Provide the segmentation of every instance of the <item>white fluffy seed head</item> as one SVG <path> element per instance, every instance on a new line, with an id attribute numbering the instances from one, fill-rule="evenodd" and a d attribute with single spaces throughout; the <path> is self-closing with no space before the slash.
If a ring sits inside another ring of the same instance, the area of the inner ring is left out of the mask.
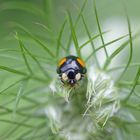
<path id="1" fill-rule="evenodd" d="M 62 76 L 62 80 L 67 81 L 68 79 L 68 77 L 65 72 L 64 74 L 63 72 Z"/>
<path id="2" fill-rule="evenodd" d="M 79 73 L 77 73 L 75 77 L 78 82 L 81 78 L 81 74 Z"/>

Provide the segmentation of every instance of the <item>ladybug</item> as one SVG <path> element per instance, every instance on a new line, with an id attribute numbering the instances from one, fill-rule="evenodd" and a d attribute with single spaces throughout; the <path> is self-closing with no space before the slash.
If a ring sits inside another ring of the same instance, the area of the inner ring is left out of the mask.
<path id="1" fill-rule="evenodd" d="M 86 69 L 84 61 L 80 58 L 76 56 L 71 55 L 66 57 L 65 57 L 60 60 L 57 67 L 57 72 L 63 84 L 73 86 L 84 77 L 87 71 L 87 69 Z"/>

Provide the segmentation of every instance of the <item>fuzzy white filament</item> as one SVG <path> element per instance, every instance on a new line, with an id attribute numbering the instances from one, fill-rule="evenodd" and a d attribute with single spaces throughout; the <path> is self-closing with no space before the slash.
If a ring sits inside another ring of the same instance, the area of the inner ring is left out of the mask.
<path id="1" fill-rule="evenodd" d="M 58 116 L 62 116 L 59 118 L 57 118 L 57 122 L 58 120 L 60 122 L 58 126 L 61 130 L 60 132 L 59 132 L 62 137 L 66 138 L 66 140 L 84 140 L 89 138 L 90 133 L 101 133 L 99 130 L 99 126 L 101 127 L 105 127 L 108 122 L 109 124 L 109 119 L 115 115 L 119 108 L 119 103 L 118 92 L 114 85 L 114 83 L 110 76 L 104 73 L 97 70 L 96 70 L 93 66 L 88 69 L 87 80 L 88 81 L 79 80 L 83 81 L 83 85 L 79 85 L 79 88 L 75 88 L 73 91 L 72 88 L 63 87 L 57 89 L 57 92 L 59 92 L 61 96 L 65 98 L 64 102 L 66 102 L 62 106 L 57 104 L 54 107 L 56 112 Z M 52 114 L 52 119 L 54 123 L 54 125 L 57 129 L 57 127 L 56 119 L 51 112 L 54 111 L 54 110 L 50 111 L 49 116 L 50 118 Z M 75 78 L 76 78 L 77 81 L 81 78 L 81 74 L 77 74 Z M 110 133 L 114 130 L 112 129 L 114 128 L 110 127 L 106 130 Z M 78 112 L 77 111 L 84 106 L 83 111 L 78 114 Z M 62 74 L 63 79 L 66 79 L 66 75 Z M 70 97 L 71 95 L 73 99 L 68 100 L 69 95 Z M 84 117 L 82 117 L 82 114 L 84 114 Z M 75 96 L 77 94 L 78 98 Z M 78 110 L 74 109 L 77 108 Z M 79 102 L 79 104 L 76 103 Z M 58 111 L 59 108 L 59 113 Z"/>

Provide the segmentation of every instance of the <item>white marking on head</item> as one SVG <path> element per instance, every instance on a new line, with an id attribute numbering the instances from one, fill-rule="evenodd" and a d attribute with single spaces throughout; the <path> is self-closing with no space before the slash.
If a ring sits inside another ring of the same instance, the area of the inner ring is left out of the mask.
<path id="1" fill-rule="evenodd" d="M 77 73 L 75 77 L 78 82 L 81 78 L 81 74 L 79 73 Z"/>
<path id="2" fill-rule="evenodd" d="M 63 73 L 62 76 L 62 80 L 67 81 L 68 79 L 68 77 L 66 73 Z"/>

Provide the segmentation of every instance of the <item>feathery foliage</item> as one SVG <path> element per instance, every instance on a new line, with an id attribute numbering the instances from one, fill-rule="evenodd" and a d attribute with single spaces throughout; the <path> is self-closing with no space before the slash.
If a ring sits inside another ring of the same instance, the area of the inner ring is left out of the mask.
<path id="1" fill-rule="evenodd" d="M 133 29 L 131 25 L 131 21 L 127 13 L 125 14 L 127 33 L 109 41 L 106 41 L 105 36 L 111 32 L 103 29 L 102 22 L 99 12 L 103 10 L 97 7 L 97 2 L 84 0 L 81 7 L 69 9 L 64 6 L 66 13 L 64 18 L 58 18 L 53 12 L 56 7 L 55 1 L 51 2 L 48 0 L 34 1 L 19 1 L 15 0 L 11 1 L 7 0 L 0 2 L 0 17 L 5 17 L 3 21 L 7 28 L 2 29 L 0 34 L 1 38 L 0 57 L 1 58 L 0 67 L 1 84 L 0 89 L 0 139 L 5 140 L 46 140 L 104 140 L 132 139 L 134 140 L 139 139 L 139 116 L 140 104 L 139 106 L 140 97 L 139 92 L 140 78 L 140 63 L 133 60 L 135 51 L 134 42 L 139 36 L 139 32 L 133 34 Z M 85 60 L 87 69 L 87 75 L 79 84 L 76 88 L 63 87 L 56 73 L 56 66 L 60 58 L 71 54 L 76 55 Z M 115 49 L 110 51 L 111 47 L 115 43 L 119 44 Z M 91 8 L 91 20 L 88 19 L 86 14 L 89 13 Z M 123 63 L 114 64 L 114 59 L 118 61 L 122 60 Z M 72 2 L 72 7 L 77 7 L 76 2 Z M 91 21 L 95 26 L 92 30 L 90 26 Z M 104 59 L 104 64 L 100 64 L 102 59 Z M 10 17 L 7 22 L 6 16 Z M 102 56 L 97 53 L 103 52 Z M 59 19 L 57 23 L 54 18 Z M 13 35 L 8 35 L 11 31 Z"/>

